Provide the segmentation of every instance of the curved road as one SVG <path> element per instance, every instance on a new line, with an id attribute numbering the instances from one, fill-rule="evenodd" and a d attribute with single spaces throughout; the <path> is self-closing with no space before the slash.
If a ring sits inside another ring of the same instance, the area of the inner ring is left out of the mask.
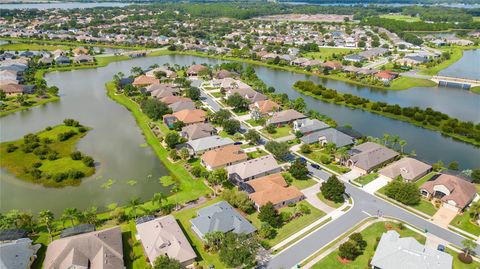
<path id="1" fill-rule="evenodd" d="M 457 246 L 461 246 L 461 241 L 466 238 L 434 224 L 401 208 L 387 202 L 348 183 L 345 183 L 346 187 L 346 192 L 351 196 L 354 201 L 354 206 L 347 213 L 336 219 L 299 241 L 295 244 L 271 258 L 267 265 L 268 268 L 290 268 L 295 266 L 341 235 L 348 231 L 364 219 L 372 215 L 377 215 L 380 210 L 380 215 L 396 218 L 401 220 L 420 229 L 427 229 L 428 232 Z M 476 252 L 479 253 L 480 249 L 477 245 Z"/>

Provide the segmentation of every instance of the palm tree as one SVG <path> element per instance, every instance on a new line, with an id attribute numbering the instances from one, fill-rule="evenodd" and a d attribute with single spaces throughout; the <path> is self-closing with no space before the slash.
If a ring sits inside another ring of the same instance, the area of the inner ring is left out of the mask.
<path id="1" fill-rule="evenodd" d="M 163 193 L 155 193 L 152 199 L 152 203 L 154 204 L 158 204 L 159 207 L 161 207 L 162 203 L 166 198 L 166 195 Z"/>
<path id="2" fill-rule="evenodd" d="M 391 135 L 390 137 L 390 134 L 386 133 L 384 133 L 383 136 L 383 141 L 385 146 L 387 146 L 388 142 L 389 143 Z"/>
<path id="3" fill-rule="evenodd" d="M 396 144 L 400 141 L 400 139 L 399 135 L 394 135 L 391 140 L 392 142 L 391 147 L 394 148 L 395 148 Z"/>
<path id="4" fill-rule="evenodd" d="M 466 239 L 461 242 L 464 248 L 463 250 L 464 252 L 465 257 L 471 256 L 470 255 L 470 254 L 477 245 L 475 242 L 469 239 Z"/>
<path id="5" fill-rule="evenodd" d="M 54 219 L 54 214 L 49 210 L 44 210 L 39 212 L 39 221 L 45 225 L 50 236 L 50 242 L 52 242 L 53 241 L 51 228 L 52 222 Z"/>
<path id="6" fill-rule="evenodd" d="M 407 144 L 407 141 L 403 140 L 401 140 L 398 142 L 399 144 L 402 155 L 404 152 L 404 148 Z"/>
<path id="7" fill-rule="evenodd" d="M 144 74 L 143 73 L 143 69 L 140 67 L 134 66 L 136 67 L 132 67 L 130 70 L 131 74 L 136 76 Z"/>
<path id="8" fill-rule="evenodd" d="M 154 69 L 159 67 L 159 65 L 155 63 L 155 64 L 150 65 L 149 67 L 150 69 Z"/>
<path id="9" fill-rule="evenodd" d="M 471 217 L 475 220 L 479 220 L 478 219 L 480 212 L 480 202 L 475 202 L 477 203 L 473 203 L 470 207 L 471 213 L 474 215 Z"/>
<path id="10" fill-rule="evenodd" d="M 65 219 L 69 219 L 71 221 L 71 225 L 74 226 L 74 219 L 78 217 L 79 216 L 79 212 L 77 208 L 66 208 L 63 212 L 62 217 L 65 221 Z"/>
<path id="11" fill-rule="evenodd" d="M 343 147 L 343 148 L 338 149 L 336 153 L 335 154 L 335 158 L 339 159 L 340 163 L 340 164 L 344 164 L 347 159 L 348 159 L 349 155 L 346 148 Z"/>
<path id="12" fill-rule="evenodd" d="M 135 219 L 137 215 L 137 212 L 136 212 L 138 208 L 141 203 L 140 199 L 138 198 L 132 198 L 129 202 L 129 206 L 130 206 L 134 214 Z"/>
<path id="13" fill-rule="evenodd" d="M 175 210 L 179 209 L 178 208 L 178 198 L 176 194 L 177 194 L 177 193 L 180 189 L 178 184 L 177 183 L 173 184 L 173 185 L 171 189 L 171 192 L 175 194 Z"/>

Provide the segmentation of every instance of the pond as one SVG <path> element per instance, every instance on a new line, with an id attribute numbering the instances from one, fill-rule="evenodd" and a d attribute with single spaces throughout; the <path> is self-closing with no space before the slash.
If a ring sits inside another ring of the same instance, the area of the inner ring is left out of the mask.
<path id="1" fill-rule="evenodd" d="M 469 79 L 480 80 L 480 49 L 476 49 L 474 50 L 470 50 L 464 51 L 462 58 L 448 67 L 440 71 L 439 75 L 454 77 L 464 78 Z M 480 101 L 476 103 L 480 105 Z"/>
<path id="2" fill-rule="evenodd" d="M 68 207 L 75 207 L 82 209 L 92 206 L 103 207 L 114 202 L 122 205 L 134 197 L 149 199 L 154 193 L 165 191 L 157 179 L 168 173 L 149 147 L 145 146 L 145 141 L 130 112 L 107 97 L 104 85 L 117 72 L 129 73 L 131 68 L 135 66 L 147 67 L 153 64 L 190 65 L 194 62 L 199 63 L 218 64 L 220 60 L 180 55 L 141 58 L 112 63 L 108 66 L 96 69 L 84 69 L 66 72 L 56 72 L 47 74 L 46 79 L 49 85 L 56 85 L 60 88 L 61 101 L 0 118 L 0 141 L 15 140 L 30 132 L 37 132 L 48 126 L 58 124 L 66 118 L 73 118 L 94 129 L 79 143 L 79 150 L 91 156 L 100 163 L 94 176 L 84 180 L 80 186 L 60 189 L 47 188 L 18 180 L 4 171 L 0 171 L 0 213 L 14 208 L 36 212 L 45 209 L 50 209 L 57 213 Z M 333 118 L 341 124 L 350 124 L 365 135 L 382 137 L 384 133 L 397 134 L 408 142 L 407 150 L 416 149 L 419 158 L 431 162 L 441 159 L 446 163 L 456 160 L 462 168 L 478 167 L 480 157 L 480 150 L 467 144 L 455 141 L 432 131 L 370 113 L 325 103 L 294 91 L 291 86 L 296 80 L 309 79 L 316 81 L 320 78 L 255 66 L 260 78 L 280 92 L 286 92 L 292 99 L 302 95 L 310 109 L 314 109 Z M 344 90 L 359 91 L 356 86 L 345 83 L 338 83 Z M 111 178 L 115 183 L 107 189 L 101 187 Z M 385 92 L 382 94 L 396 96 L 394 92 Z M 426 88 L 429 92 L 439 90 Z M 127 184 L 134 179 L 136 184 Z M 470 107 L 471 111 L 479 107 Z M 472 105 L 466 102 L 465 106 Z"/>

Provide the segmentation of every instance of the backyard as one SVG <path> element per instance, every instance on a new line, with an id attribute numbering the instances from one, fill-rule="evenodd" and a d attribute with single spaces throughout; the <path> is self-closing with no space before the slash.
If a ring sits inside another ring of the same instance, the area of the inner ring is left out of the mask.
<path id="1" fill-rule="evenodd" d="M 369 183 L 375 179 L 379 176 L 377 173 L 370 173 L 372 174 L 368 174 L 357 178 L 353 181 L 360 183 L 363 187 L 364 186 Z"/>
<path id="2" fill-rule="evenodd" d="M 306 57 L 319 60 L 325 60 L 330 59 L 330 58 L 333 54 L 340 55 L 338 54 L 345 55 L 346 55 L 354 53 L 360 50 L 356 49 L 338 48 L 321 48 L 320 47 L 319 52 L 309 52 L 304 55 Z"/>
<path id="3" fill-rule="evenodd" d="M 290 126 L 286 125 L 287 126 L 277 127 L 275 128 L 275 132 L 273 133 L 269 133 L 264 129 L 261 130 L 261 132 L 270 137 L 273 139 L 277 139 L 278 138 L 287 136 L 291 134 L 292 129 Z"/>
<path id="4" fill-rule="evenodd" d="M 314 161 L 320 164 L 322 164 L 328 168 L 338 173 L 342 174 L 350 171 L 350 169 L 349 168 L 338 165 L 331 162 L 331 158 L 329 154 L 322 150 L 315 150 L 310 153 L 306 154 L 301 153 L 301 154 Z"/>

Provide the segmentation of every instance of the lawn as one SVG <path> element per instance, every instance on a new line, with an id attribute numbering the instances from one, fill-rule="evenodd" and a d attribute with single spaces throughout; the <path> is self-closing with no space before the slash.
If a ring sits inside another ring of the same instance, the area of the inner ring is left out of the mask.
<path id="1" fill-rule="evenodd" d="M 463 214 L 459 214 L 454 218 L 450 224 L 453 226 L 463 230 L 474 235 L 479 236 L 480 234 L 480 226 L 471 222 L 470 212 L 463 212 Z"/>
<path id="2" fill-rule="evenodd" d="M 79 128 L 71 126 L 59 125 L 46 130 L 37 133 L 40 141 L 40 145 L 36 149 L 47 147 L 53 152 L 57 152 L 57 158 L 51 160 L 48 158 L 42 159 L 33 152 L 26 153 L 21 149 L 24 144 L 24 138 L 18 140 L 9 142 L 4 142 L 0 144 L 0 165 L 18 178 L 27 181 L 52 187 L 62 187 L 72 185 L 77 185 L 81 182 L 80 178 L 92 175 L 95 171 L 95 167 L 89 167 L 80 160 L 73 160 L 69 155 L 76 150 L 76 146 L 80 139 L 86 135 L 86 132 L 80 132 Z M 51 176 L 49 179 L 48 175 L 52 176 L 61 173 L 69 172 L 72 169 L 83 173 L 82 177 L 75 179 L 69 176 L 65 179 L 56 181 Z M 31 170 L 33 163 L 40 163 L 41 165 L 37 168 L 42 172 L 39 178 L 34 177 L 31 173 L 27 173 L 27 169 Z M 68 132 L 73 131 L 76 133 L 67 140 L 60 141 L 57 136 L 62 133 Z M 7 152 L 7 148 L 10 143 L 18 148 L 12 152 Z M 42 140 L 48 138 L 51 142 L 47 144 Z M 47 152 L 47 157 L 51 154 Z"/>
<path id="3" fill-rule="evenodd" d="M 270 137 L 274 139 L 275 139 L 287 136 L 291 134 L 292 128 L 289 126 L 288 125 L 284 126 L 275 128 L 276 132 L 272 134 L 268 133 L 265 129 L 262 129 L 261 132 Z"/>
<path id="4" fill-rule="evenodd" d="M 474 261 L 470 264 L 466 264 L 460 261 L 460 260 L 458 257 L 458 253 L 448 248 L 447 247 L 446 252 L 453 256 L 453 269 L 476 269 L 480 268 L 480 263 L 475 261 Z"/>
<path id="5" fill-rule="evenodd" d="M 173 213 L 173 215 L 177 220 L 189 240 L 190 243 L 196 252 L 197 254 L 197 260 L 200 264 L 204 265 L 204 268 L 208 268 L 208 266 L 213 264 L 217 268 L 225 268 L 226 266 L 222 264 L 219 260 L 218 254 L 213 254 L 205 251 L 203 247 L 203 243 L 202 241 L 191 228 L 190 219 L 197 217 L 196 212 L 200 209 L 207 206 L 211 205 L 217 202 L 221 201 L 221 198 L 215 198 L 205 203 L 198 207 L 188 209 Z"/>
<path id="6" fill-rule="evenodd" d="M 374 248 L 376 244 L 376 238 L 382 236 L 382 234 L 390 229 L 395 229 L 399 233 L 401 237 L 414 237 L 418 241 L 423 244 L 425 243 L 425 237 L 413 231 L 406 228 L 399 230 L 397 224 L 390 222 L 379 222 L 371 225 L 364 229 L 361 233 L 365 241 L 367 241 L 367 246 L 362 255 L 358 256 L 355 260 L 345 264 L 340 262 L 338 259 L 339 252 L 336 250 L 329 254 L 313 266 L 312 268 L 316 269 L 331 268 L 353 269 L 364 268 L 370 268 L 368 263 L 373 256 L 375 252 Z"/>
<path id="7" fill-rule="evenodd" d="M 314 180 L 310 178 L 309 178 L 305 180 L 300 180 L 294 179 L 292 180 L 291 185 L 296 187 L 300 190 L 308 188 L 314 186 L 317 182 Z"/>
<path id="8" fill-rule="evenodd" d="M 392 81 L 389 87 L 389 89 L 394 90 L 402 90 L 413 87 L 433 87 L 437 85 L 436 83 L 430 80 L 418 78 L 406 77 L 402 76 L 397 78 Z"/>
<path id="9" fill-rule="evenodd" d="M 265 151 L 257 148 L 257 150 L 252 152 L 248 152 L 247 155 L 249 159 L 255 159 L 269 154 Z"/>
<path id="10" fill-rule="evenodd" d="M 318 52 L 313 52 L 305 53 L 304 57 L 320 60 L 326 60 L 330 58 L 333 54 L 337 54 L 335 55 L 341 54 L 345 55 L 352 54 L 358 51 L 360 51 L 359 49 L 355 49 L 337 48 L 326 48 L 320 47 Z"/>
<path id="11" fill-rule="evenodd" d="M 47 94 L 48 98 L 42 98 L 37 96 L 33 94 L 24 95 L 26 96 L 26 101 L 27 105 L 21 105 L 17 102 L 15 101 L 15 97 L 9 97 L 2 101 L 2 103 L 0 107 L 0 117 L 2 117 L 15 112 L 22 110 L 26 110 L 32 107 L 45 104 L 46 103 L 60 100 L 60 97 Z"/>
<path id="12" fill-rule="evenodd" d="M 0 45 L 0 50 L 19 51 L 43 51 L 41 50 L 49 51 L 53 51 L 59 49 L 64 50 L 68 50 L 73 47 L 69 46 L 63 45 L 50 45 L 31 43 L 10 43 L 12 44 L 8 44 Z"/>
<path id="13" fill-rule="evenodd" d="M 136 227 L 135 222 L 132 220 L 128 222 L 121 225 L 122 236 L 123 252 L 125 264 L 127 269 L 142 269 L 148 267 L 141 242 L 137 240 L 135 236 L 136 232 Z"/>
<path id="14" fill-rule="evenodd" d="M 363 186 L 364 186 L 369 183 L 375 179 L 379 176 L 377 173 L 370 173 L 372 174 L 368 174 L 355 179 L 354 181 L 358 182 L 359 183 Z"/>
<path id="15" fill-rule="evenodd" d="M 302 204 L 306 205 L 310 209 L 311 213 L 297 218 L 288 222 L 281 227 L 277 229 L 277 234 L 274 239 L 265 240 L 268 245 L 273 246 L 279 243 L 290 236 L 294 234 L 315 221 L 326 215 L 323 211 L 318 210 L 305 201 L 301 201 L 296 205 Z M 258 230 L 262 224 L 258 218 L 258 212 L 253 214 L 247 215 L 247 218 Z M 296 209 L 293 207 L 288 207 L 288 206 L 278 210 L 281 212 L 292 212 Z"/>
<path id="16" fill-rule="evenodd" d="M 411 207 L 424 213 L 430 216 L 433 216 L 438 210 L 431 202 L 421 198 L 419 204 L 411 206 Z"/>
<path id="17" fill-rule="evenodd" d="M 326 158 L 329 157 L 329 154 L 323 151 L 319 150 L 315 150 L 310 153 L 306 154 L 300 153 L 306 156 L 308 158 L 320 164 L 322 164 L 328 168 L 338 173 L 342 174 L 350 171 L 350 169 L 336 164 L 330 163 L 326 164 L 322 162 L 322 158 Z"/>
<path id="18" fill-rule="evenodd" d="M 436 172 L 431 172 L 429 173 L 415 182 L 416 186 L 419 187 L 429 180 L 430 179 L 435 175 L 438 173 Z"/>
<path id="19" fill-rule="evenodd" d="M 214 92 L 210 94 L 212 95 L 212 96 L 216 98 L 220 98 L 224 96 L 221 92 Z"/>
<path id="20" fill-rule="evenodd" d="M 430 68 L 423 68 L 423 69 L 420 73 L 420 74 L 431 75 L 435 75 L 440 71 L 446 68 L 460 59 L 463 55 L 463 50 L 469 48 L 451 46 L 448 48 L 439 49 L 443 52 L 451 52 L 450 59 L 446 60 L 435 66 Z"/>
<path id="21" fill-rule="evenodd" d="M 422 20 L 418 17 L 414 17 L 406 15 L 398 14 L 384 14 L 379 17 L 387 19 L 399 20 L 407 22 L 419 22 Z"/>
<path id="22" fill-rule="evenodd" d="M 223 130 L 221 131 L 217 134 L 221 137 L 226 138 L 230 138 L 235 141 L 240 141 L 244 138 L 242 136 L 242 139 L 235 139 L 235 136 L 234 135 L 230 135 L 226 132 Z"/>
<path id="23" fill-rule="evenodd" d="M 317 193 L 317 197 L 324 203 L 333 208 L 338 208 L 344 204 L 342 203 L 337 203 L 333 201 L 329 200 L 325 198 L 321 191 Z"/>
<path id="24" fill-rule="evenodd" d="M 260 121 L 256 121 L 253 119 L 249 119 L 245 121 L 250 124 L 250 125 L 254 127 L 259 126 L 263 125 L 262 124 L 262 122 Z"/>

